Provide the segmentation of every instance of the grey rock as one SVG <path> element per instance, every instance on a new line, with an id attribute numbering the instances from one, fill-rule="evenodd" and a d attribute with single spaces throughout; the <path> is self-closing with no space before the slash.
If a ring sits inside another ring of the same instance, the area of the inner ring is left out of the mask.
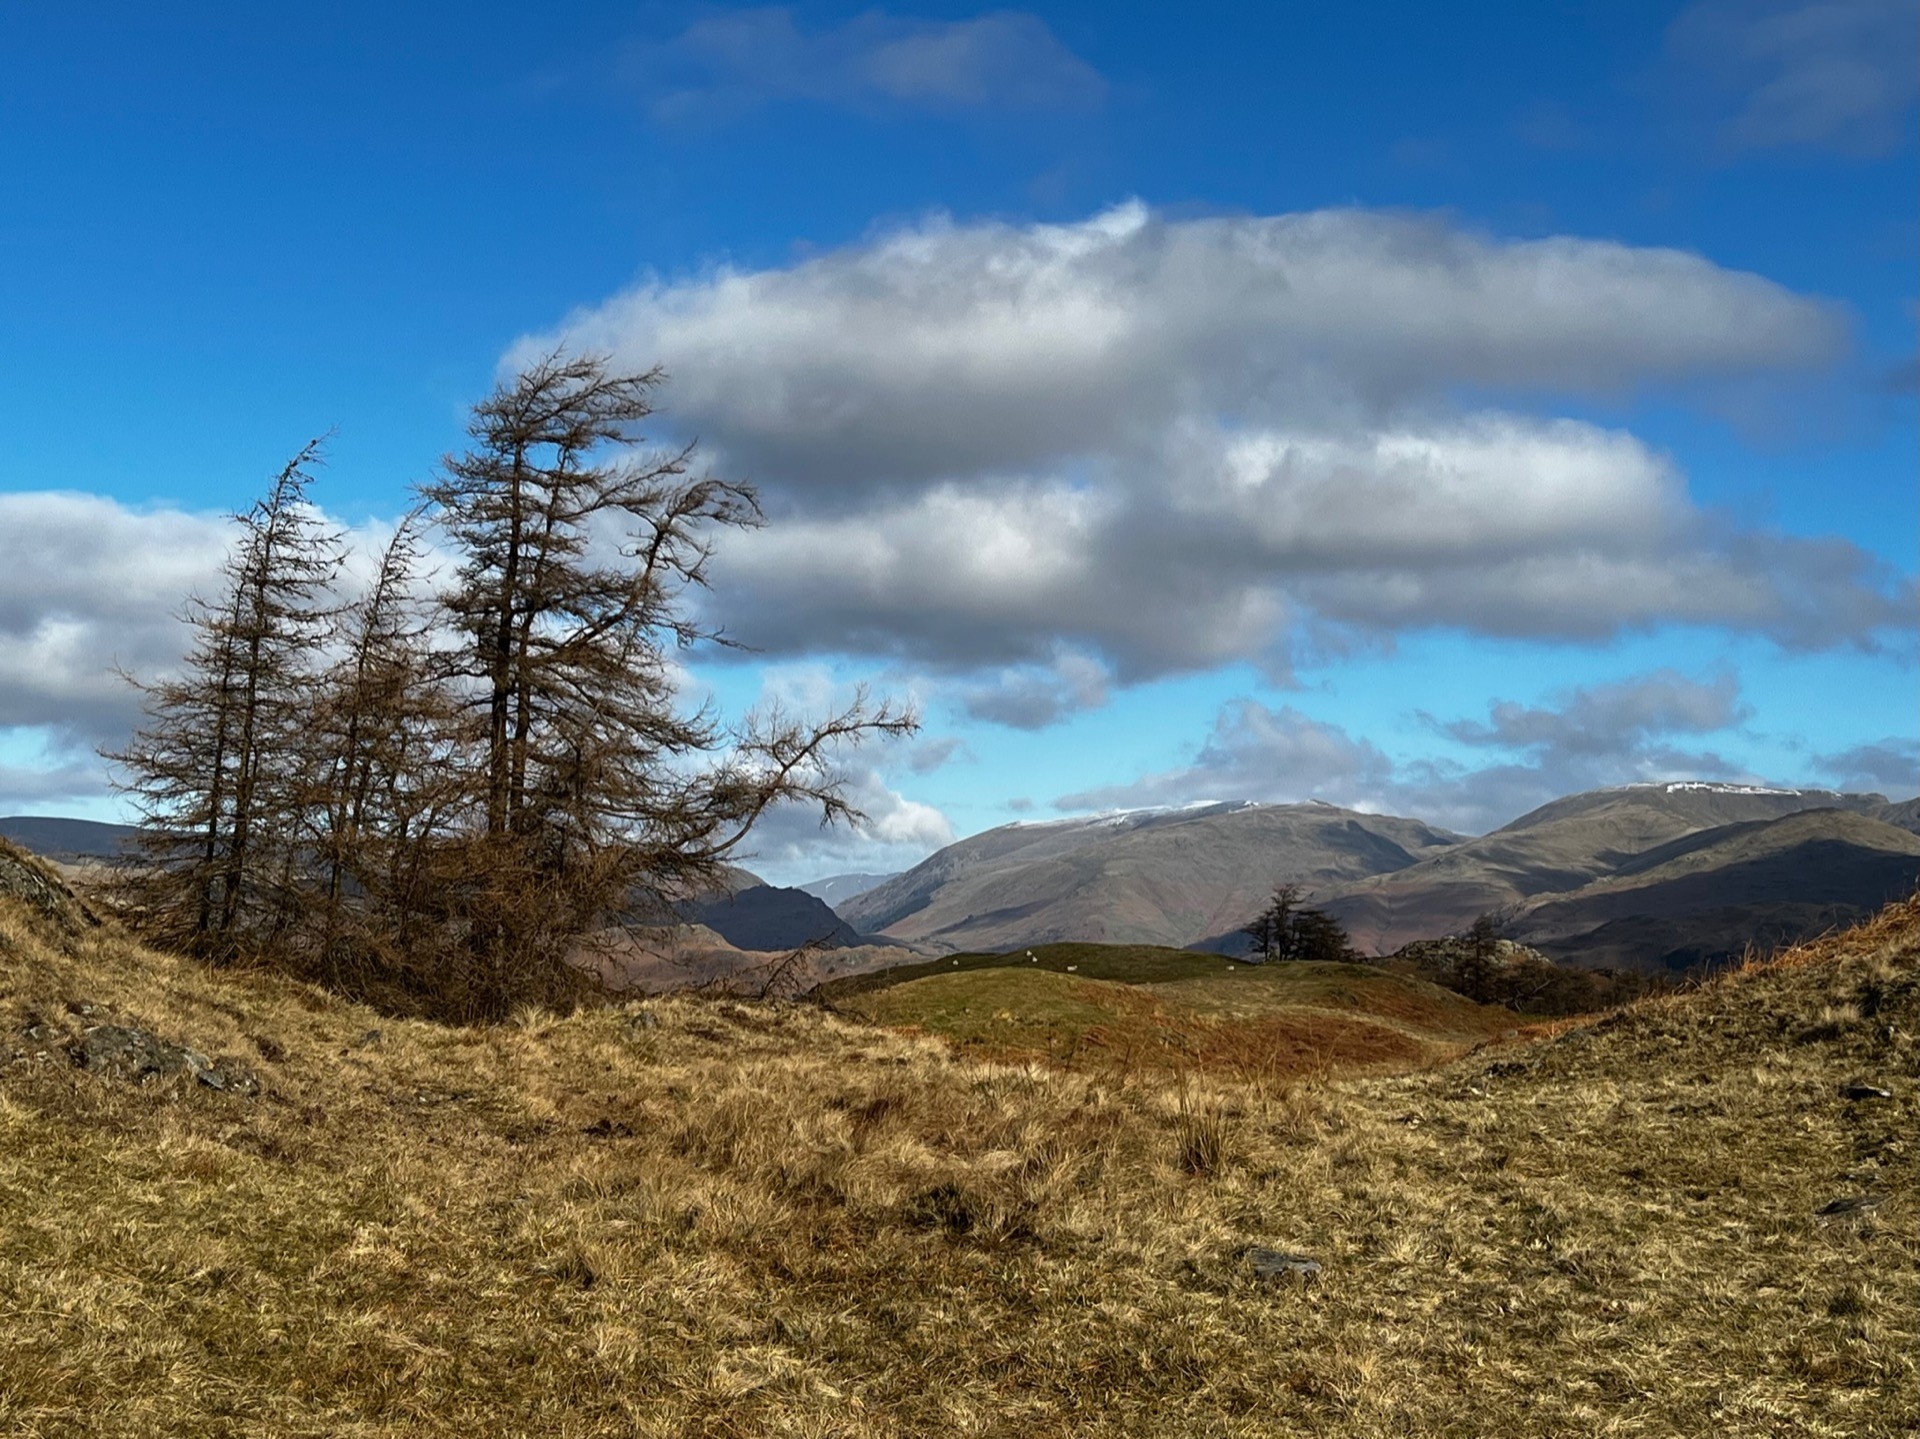
<path id="1" fill-rule="evenodd" d="M 1864 1083 L 1853 1083 L 1843 1087 L 1841 1093 L 1844 1098 L 1853 1101 L 1884 1100 L 1893 1098 L 1892 1092 L 1884 1088 Z"/>
<path id="2" fill-rule="evenodd" d="M 1323 1266 L 1311 1257 L 1275 1249 L 1256 1247 L 1247 1251 L 1246 1257 L 1255 1274 L 1263 1278 L 1278 1278 L 1294 1274 L 1304 1278 L 1320 1275 Z"/>
<path id="3" fill-rule="evenodd" d="M 46 877 L 37 867 L 5 853 L 0 853 L 0 895 L 19 899 L 50 916 L 61 914 L 70 904 L 70 896 L 64 887 Z"/>
<path id="4" fill-rule="evenodd" d="M 1878 1194 L 1866 1194 L 1836 1199 L 1815 1210 L 1816 1217 L 1835 1218 L 1868 1214 L 1879 1208 L 1884 1202 L 1885 1196 Z"/>
<path id="5" fill-rule="evenodd" d="M 85 1070 L 120 1082 L 141 1083 L 148 1079 L 190 1075 L 200 1085 L 220 1091 L 250 1095 L 258 1091 L 258 1080 L 238 1067 L 220 1064 L 198 1051 L 162 1040 L 147 1031 L 125 1026 L 103 1025 L 91 1028 L 68 1049 L 75 1064 Z"/>

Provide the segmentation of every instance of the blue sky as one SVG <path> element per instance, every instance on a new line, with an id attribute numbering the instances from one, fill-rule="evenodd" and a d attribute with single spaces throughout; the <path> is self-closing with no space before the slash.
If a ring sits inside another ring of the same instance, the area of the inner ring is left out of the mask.
<path id="1" fill-rule="evenodd" d="M 1484 829 L 1566 788 L 1685 774 L 1915 791 L 1915 16 L 1906 0 L 1695 4 L 1204 6 L 889 7 L 90 5 L 0 11 L 0 303 L 0 811 L 112 814 L 92 747 L 122 734 L 133 712 L 107 665 L 164 668 L 179 644 L 166 612 L 218 559 L 219 525 L 304 438 L 337 426 L 320 499 L 344 522 L 375 532 L 459 436 L 463 410 L 531 343 L 590 343 L 671 369 L 661 437 L 698 434 L 715 465 L 761 484 L 776 523 L 722 560 L 716 614 L 760 652 L 745 663 L 695 663 L 691 681 L 736 710 L 773 695 L 818 705 L 861 680 L 918 698 L 927 724 L 918 742 L 850 761 L 869 830 L 823 839 L 795 815 L 768 830 L 761 867 L 777 878 L 899 866 L 956 833 L 1092 807 L 1312 795 Z"/>

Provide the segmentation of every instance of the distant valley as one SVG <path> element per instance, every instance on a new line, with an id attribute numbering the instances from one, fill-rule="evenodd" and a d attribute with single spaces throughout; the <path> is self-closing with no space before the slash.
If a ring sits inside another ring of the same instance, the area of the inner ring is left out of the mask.
<path id="1" fill-rule="evenodd" d="M 1462 837 L 1415 820 L 1353 812 L 1322 804 L 1222 804 L 1003 826 L 942 849 L 920 865 L 835 906 L 856 930 L 954 950 L 990 950 L 1064 941 L 1153 944 L 1244 954 L 1239 928 L 1278 882 L 1292 882 L 1346 927 L 1362 953 L 1387 954 L 1410 941 L 1463 931 L 1480 913 L 1495 913 L 1509 936 L 1572 965 L 1664 972 L 1691 969 L 1851 923 L 1920 883 L 1920 805 L 1871 795 L 1692 782 L 1633 785 L 1566 796 L 1482 837 Z"/>

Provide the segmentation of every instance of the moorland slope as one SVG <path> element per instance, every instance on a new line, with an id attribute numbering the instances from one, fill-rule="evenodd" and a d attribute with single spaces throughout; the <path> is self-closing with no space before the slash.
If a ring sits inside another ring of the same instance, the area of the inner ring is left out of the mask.
<path id="1" fill-rule="evenodd" d="M 1798 1436 L 1899 1433 L 1920 1404 L 1920 1241 L 1915 1231 L 1920 904 L 1691 992 L 1398 1076 L 1243 1083 L 1222 1076 L 978 1063 L 941 1043 L 798 1007 L 666 999 L 463 1030 L 389 1018 L 265 974 L 213 973 L 148 950 L 85 914 L 40 870 L 0 859 L 0 990 L 0 1431 L 28 1436 L 948 1435 L 1089 1436 L 1547 1434 Z M 138 1079 L 136 1033 L 199 1051 L 221 1088 L 179 1058 Z"/>

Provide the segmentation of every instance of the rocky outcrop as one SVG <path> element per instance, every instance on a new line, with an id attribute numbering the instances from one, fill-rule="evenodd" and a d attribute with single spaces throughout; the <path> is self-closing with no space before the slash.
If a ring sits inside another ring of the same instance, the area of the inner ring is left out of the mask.
<path id="1" fill-rule="evenodd" d="M 143 1029 L 110 1024 L 93 1026 L 67 1049 L 76 1067 L 112 1080 L 134 1083 L 184 1076 L 207 1088 L 249 1096 L 259 1091 L 258 1078 L 228 1061 L 218 1061 L 184 1045 L 168 1042 Z"/>
<path id="2" fill-rule="evenodd" d="M 11 899 L 21 902 L 34 913 L 69 924 L 95 925 L 98 917 L 44 863 L 0 839 L 0 901 Z"/>

